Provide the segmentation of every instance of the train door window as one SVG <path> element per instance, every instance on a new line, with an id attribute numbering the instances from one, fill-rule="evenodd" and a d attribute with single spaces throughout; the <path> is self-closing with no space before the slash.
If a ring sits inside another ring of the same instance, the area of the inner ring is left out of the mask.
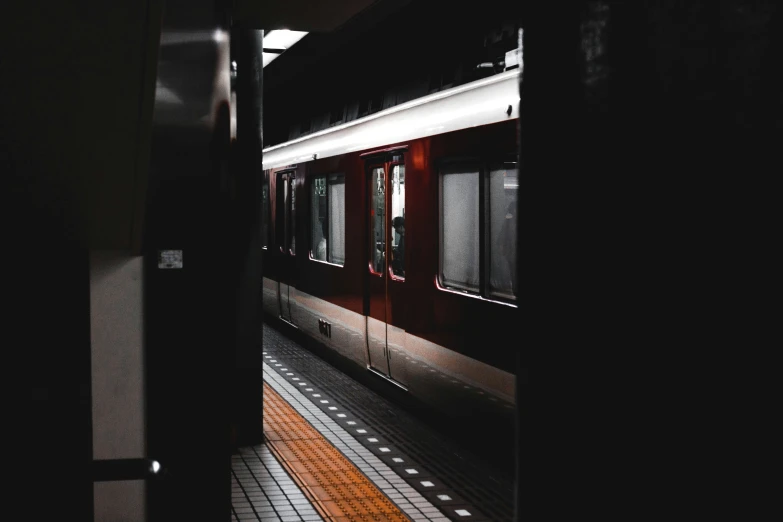
<path id="1" fill-rule="evenodd" d="M 262 179 L 262 188 L 261 223 L 261 232 L 262 248 L 268 248 L 269 236 L 268 230 L 269 224 L 269 171 L 264 171 Z"/>
<path id="2" fill-rule="evenodd" d="M 386 248 L 385 241 L 385 231 L 384 227 L 385 223 L 385 171 L 383 167 L 376 167 L 371 170 L 370 187 L 371 222 L 370 225 L 370 248 L 371 270 L 377 274 L 383 274 Z"/>
<path id="3" fill-rule="evenodd" d="M 288 181 L 289 203 L 288 207 L 287 232 L 286 237 L 289 250 L 292 255 L 295 255 L 296 251 L 296 228 L 295 224 L 296 206 L 295 173 L 291 173 Z"/>
<path id="4" fill-rule="evenodd" d="M 311 251 L 310 255 L 312 259 L 326 261 L 326 248 L 328 233 L 327 210 L 327 200 L 326 179 L 325 175 L 313 178 L 311 186 Z"/>
<path id="5" fill-rule="evenodd" d="M 490 234 L 489 253 L 489 287 L 488 292 L 491 296 L 509 299 L 514 299 L 517 293 L 517 274 L 516 269 L 517 257 L 517 209 L 518 187 L 518 171 L 516 163 L 494 165 L 490 168 L 489 181 L 489 230 Z"/>
<path id="6" fill-rule="evenodd" d="M 391 215 L 392 219 L 391 224 L 393 230 L 391 235 L 392 247 L 391 269 L 393 275 L 397 278 L 404 278 L 405 274 L 404 256 L 405 248 L 405 168 L 404 164 L 394 164 L 391 169 L 391 175 L 392 179 L 391 188 Z"/>
<path id="7" fill-rule="evenodd" d="M 278 227 L 277 234 L 282 240 L 281 249 L 295 255 L 296 242 L 295 221 L 296 208 L 295 195 L 295 172 L 287 172 L 285 173 L 278 173 L 277 192 L 277 218 Z"/>
<path id="8" fill-rule="evenodd" d="M 345 261 L 345 174 L 332 174 L 328 176 L 320 176 L 313 178 L 311 186 L 311 248 L 310 257 L 315 260 L 324 261 L 343 266 Z"/>
<path id="9" fill-rule="evenodd" d="M 475 166 L 455 164 L 443 167 L 441 181 L 441 283 L 446 286 L 473 292 L 480 292 L 480 272 L 479 201 L 480 169 Z"/>

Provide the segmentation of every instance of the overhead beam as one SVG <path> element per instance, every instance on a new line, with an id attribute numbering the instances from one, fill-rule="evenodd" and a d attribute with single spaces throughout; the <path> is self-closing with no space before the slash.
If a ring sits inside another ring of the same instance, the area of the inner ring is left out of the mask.
<path id="1" fill-rule="evenodd" d="M 289 0 L 282 2 L 255 0 L 236 0 L 233 13 L 233 26 L 245 29 L 260 29 L 268 31 L 276 29 L 291 29 L 312 32 L 325 32 L 332 31 L 369 6 L 377 2 L 373 0 L 341 0 L 333 2 L 324 2 L 320 0 Z"/>

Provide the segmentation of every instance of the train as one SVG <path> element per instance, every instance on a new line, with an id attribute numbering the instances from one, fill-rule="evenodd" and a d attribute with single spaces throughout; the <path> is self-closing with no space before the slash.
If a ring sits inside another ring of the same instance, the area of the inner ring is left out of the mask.
<path id="1" fill-rule="evenodd" d="M 514 69 L 422 97 L 389 109 L 263 149 L 263 309 L 266 316 L 284 322 L 361 369 L 449 415 L 459 417 L 472 415 L 466 401 L 491 414 L 511 419 L 515 400 L 515 352 L 520 331 L 516 261 L 518 178 L 519 69 Z"/>

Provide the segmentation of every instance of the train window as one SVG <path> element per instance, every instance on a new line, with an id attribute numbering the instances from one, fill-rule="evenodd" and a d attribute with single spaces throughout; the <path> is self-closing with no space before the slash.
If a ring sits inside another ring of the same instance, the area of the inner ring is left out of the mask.
<path id="1" fill-rule="evenodd" d="M 371 216 L 370 231 L 370 257 L 373 272 L 377 274 L 383 274 L 385 258 L 385 231 L 384 227 L 385 223 L 385 172 L 383 167 L 377 167 L 372 169 L 370 191 Z"/>
<path id="2" fill-rule="evenodd" d="M 327 200 L 326 179 L 325 175 L 313 178 L 311 186 L 311 258 L 317 260 L 326 261 L 326 246 L 328 234 L 327 209 Z"/>
<path id="3" fill-rule="evenodd" d="M 514 299 L 517 293 L 516 268 L 517 221 L 518 169 L 515 163 L 492 165 L 489 176 L 489 229 L 490 233 L 489 270 L 489 284 L 488 293 L 493 296 L 509 299 Z"/>
<path id="4" fill-rule="evenodd" d="M 479 293 L 480 287 L 479 189 L 480 168 L 455 164 L 446 166 L 441 170 L 441 197 L 442 205 L 441 228 L 441 282 L 445 286 Z"/>
<path id="5" fill-rule="evenodd" d="M 295 172 L 277 173 L 277 191 L 276 220 L 277 228 L 275 237 L 282 239 L 282 241 L 276 240 L 282 249 L 294 255 L 296 251 L 296 247 L 295 216 L 296 212 L 295 195 Z"/>
<path id="6" fill-rule="evenodd" d="M 329 227 L 329 235 L 332 239 L 331 245 L 328 245 L 327 256 L 328 261 L 335 264 L 344 265 L 345 261 L 345 180 L 344 174 L 333 174 L 328 177 L 327 184 L 328 191 Z"/>
<path id="7" fill-rule="evenodd" d="M 405 168 L 404 164 L 397 164 L 392 166 L 391 203 L 391 214 L 392 218 L 391 225 L 393 229 L 391 236 L 392 244 L 392 251 L 391 266 L 393 275 L 403 279 L 405 275 L 404 257 L 405 247 Z"/>
<path id="8" fill-rule="evenodd" d="M 343 266 L 345 261 L 345 174 L 332 174 L 328 176 L 320 176 L 313 178 L 311 186 L 311 258 L 317 260 L 324 261 Z"/>
<path id="9" fill-rule="evenodd" d="M 441 263 L 440 283 L 445 287 L 461 290 L 491 298 L 514 300 L 517 294 L 516 269 L 518 174 L 518 168 L 515 162 L 490 164 L 486 166 L 454 163 L 444 166 L 441 170 Z"/>
<path id="10" fill-rule="evenodd" d="M 296 221 L 295 217 L 296 211 L 296 204 L 295 197 L 296 193 L 295 188 L 295 174 L 291 173 L 289 178 L 287 181 L 287 190 L 289 198 L 289 203 L 287 206 L 287 231 L 286 236 L 287 240 L 287 244 L 291 254 L 295 256 L 296 250 Z"/>

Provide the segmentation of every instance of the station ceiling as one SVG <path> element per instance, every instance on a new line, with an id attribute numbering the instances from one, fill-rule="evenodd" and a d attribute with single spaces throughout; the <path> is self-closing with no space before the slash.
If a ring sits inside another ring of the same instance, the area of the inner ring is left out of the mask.
<path id="1" fill-rule="evenodd" d="M 312 32 L 330 32 L 342 27 L 355 17 L 360 16 L 366 21 L 383 16 L 387 13 L 395 10 L 396 6 L 407 4 L 409 0 L 334 0 L 327 2 L 323 0 L 236 0 L 233 15 L 233 26 L 270 31 L 276 29 L 287 29 Z"/>
<path id="2" fill-rule="evenodd" d="M 280 88 L 287 89 L 287 85 L 302 73 L 326 66 L 341 68 L 344 61 L 349 60 L 357 68 L 363 68 L 373 61 L 385 60 L 400 63 L 409 62 L 413 55 L 435 55 L 436 62 L 440 60 L 437 56 L 448 54 L 451 49 L 456 49 L 465 38 L 481 34 L 486 28 L 499 26 L 500 21 L 518 21 L 521 0 L 483 0 L 479 3 L 456 4 L 450 0 L 386 0 L 364 1 L 361 7 L 353 0 L 338 0 L 329 6 L 341 14 L 339 20 L 332 16 L 331 23 L 312 24 L 309 19 L 311 14 L 295 13 L 297 5 L 306 6 L 309 2 L 322 0 L 296 0 L 285 8 L 291 10 L 287 24 L 277 25 L 269 20 L 264 31 L 283 28 L 300 31 L 309 31 L 307 35 L 266 67 L 264 73 L 265 89 L 271 92 Z"/>
<path id="3" fill-rule="evenodd" d="M 485 38 L 506 25 L 518 25 L 520 0 L 482 0 L 480 4 L 457 5 L 451 0 L 378 0 L 329 31 L 312 31 L 264 67 L 264 116 L 265 142 L 272 145 L 286 140 L 297 123 L 308 128 L 307 120 L 312 117 L 320 118 L 326 112 L 338 114 L 350 104 L 378 98 L 409 99 L 409 92 L 428 92 L 442 84 L 448 84 L 458 68 L 462 71 L 458 81 L 471 81 L 478 64 L 485 62 L 494 52 Z M 291 26 L 287 29 L 301 29 Z"/>
<path id="4" fill-rule="evenodd" d="M 241 13 L 252 14 L 255 21 L 267 34 L 276 29 L 285 29 L 308 32 L 307 36 L 278 57 L 265 71 L 265 80 L 271 88 L 286 83 L 303 71 L 327 58 L 332 57 L 350 49 L 351 44 L 358 42 L 360 38 L 413 2 L 424 3 L 416 0 L 339 0 L 333 2 L 324 2 L 320 0 L 297 0 L 273 6 L 259 7 L 257 3 L 240 0 L 238 9 L 240 26 L 245 26 Z M 327 10 L 329 15 L 319 15 Z M 310 10 L 311 4 L 319 5 Z M 242 7 L 243 2 L 249 7 Z"/>
<path id="5" fill-rule="evenodd" d="M 326 2 L 322 0 L 236 0 L 233 12 L 233 24 L 239 27 L 268 30 L 279 29 L 287 29 L 314 32 L 331 31 L 339 27 L 354 16 L 372 6 L 386 2 L 383 0 L 335 0 Z"/>

